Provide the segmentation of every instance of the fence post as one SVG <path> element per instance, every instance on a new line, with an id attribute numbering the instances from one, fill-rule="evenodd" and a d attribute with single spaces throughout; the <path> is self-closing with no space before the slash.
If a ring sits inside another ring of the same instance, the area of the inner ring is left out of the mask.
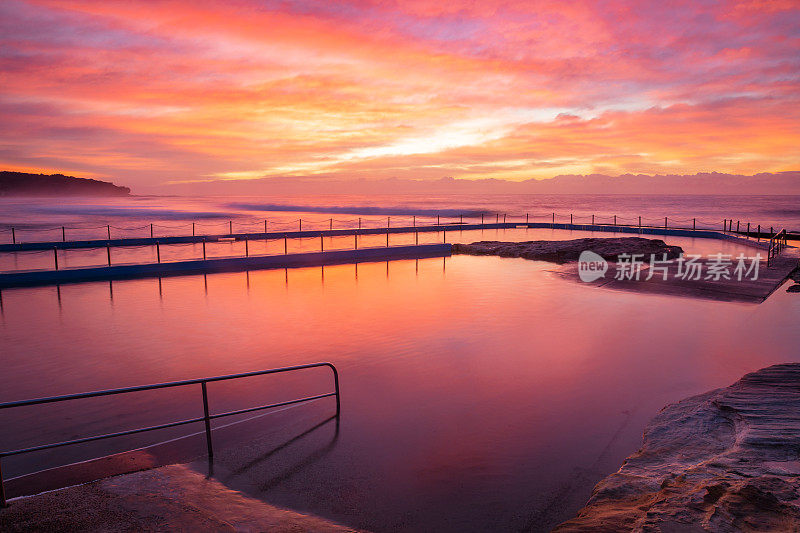
<path id="1" fill-rule="evenodd" d="M 443 243 L 446 243 L 446 230 L 443 230 Z"/>
<path id="2" fill-rule="evenodd" d="M 205 238 L 202 242 L 203 259 L 205 262 L 206 258 L 206 243 Z"/>
<path id="3" fill-rule="evenodd" d="M 108 265 L 110 268 L 111 264 L 110 245 L 107 245 L 107 259 Z"/>
<path id="4" fill-rule="evenodd" d="M 299 219 L 299 231 L 302 231 L 302 219 Z"/>
<path id="5" fill-rule="evenodd" d="M 284 237 L 284 252 L 286 256 L 288 253 L 288 239 L 286 235 Z"/>
<path id="6" fill-rule="evenodd" d="M 323 235 L 324 234 L 320 233 L 320 242 L 321 252 L 324 252 L 324 240 Z"/>
<path id="7" fill-rule="evenodd" d="M 415 219 L 415 215 L 412 215 L 412 227 L 416 227 Z"/>
<path id="8" fill-rule="evenodd" d="M 773 227 L 770 227 L 770 232 L 769 234 L 771 238 L 774 234 L 774 232 Z"/>
<path id="9" fill-rule="evenodd" d="M 761 232 L 760 225 L 759 223 L 757 231 L 758 233 L 757 240 L 760 241 Z"/>
<path id="10" fill-rule="evenodd" d="M 150 227 L 150 237 L 152 240 L 153 236 L 153 225 L 151 222 Z"/>
<path id="11" fill-rule="evenodd" d="M 232 221 L 233 220 L 229 221 L 229 235 L 231 235 L 233 234 L 232 229 Z"/>
<path id="12" fill-rule="evenodd" d="M 55 270 L 59 270 L 58 260 L 57 249 L 56 247 L 53 248 L 54 256 L 54 260 Z"/>
<path id="13" fill-rule="evenodd" d="M 417 231 L 413 232 L 415 233 L 415 245 L 419 245 L 418 237 L 418 233 Z"/>
<path id="14" fill-rule="evenodd" d="M 460 224 L 463 224 L 463 214 L 461 214 L 460 217 Z"/>
<path id="15" fill-rule="evenodd" d="M 668 225 L 668 219 L 669 218 L 665 217 L 665 229 L 667 229 Z"/>
<path id="16" fill-rule="evenodd" d="M 62 226 L 62 242 L 64 242 L 66 241 L 65 236 L 65 228 L 66 227 Z"/>
<path id="17" fill-rule="evenodd" d="M 12 238 L 12 243 L 15 244 L 16 244 L 15 229 L 14 227 L 11 228 Z"/>
<path id="18" fill-rule="evenodd" d="M 440 225 L 440 217 L 441 216 L 437 215 L 437 226 Z"/>
<path id="19" fill-rule="evenodd" d="M 387 230 L 390 226 L 390 217 L 387 217 Z"/>
<path id="20" fill-rule="evenodd" d="M 357 245 L 358 245 L 357 237 L 359 236 L 356 234 L 354 234 L 354 250 L 356 250 L 358 249 Z"/>
<path id="21" fill-rule="evenodd" d="M 332 222 L 332 218 L 328 221 L 330 222 L 329 229 L 330 230 L 332 230 L 333 229 L 332 224 L 333 226 Z"/>
<path id="22" fill-rule="evenodd" d="M 638 219 L 638 225 L 640 229 L 642 225 L 641 222 L 641 216 L 639 216 Z"/>
<path id="23" fill-rule="evenodd" d="M 739 233 L 740 226 L 740 222 L 741 221 L 737 220 L 737 228 L 736 233 Z"/>
<path id="24" fill-rule="evenodd" d="M 264 222 L 264 233 L 266 234 L 268 232 L 267 219 L 265 219 Z"/>
<path id="25" fill-rule="evenodd" d="M 613 220 L 613 225 L 616 226 L 617 224 L 617 217 L 618 216 L 614 215 Z"/>
<path id="26" fill-rule="evenodd" d="M 696 218 L 693 218 L 693 231 L 697 230 L 696 229 Z"/>
<path id="27" fill-rule="evenodd" d="M 570 225 L 574 224 L 573 223 L 573 215 L 571 212 L 570 217 Z"/>
<path id="28" fill-rule="evenodd" d="M 387 230 L 386 237 L 386 247 L 389 247 L 389 233 Z"/>
<path id="29" fill-rule="evenodd" d="M 592 225 L 596 224 L 595 223 L 595 216 L 596 215 L 592 214 L 592 218 L 591 219 L 592 221 Z"/>
<path id="30" fill-rule="evenodd" d="M 750 236 L 750 222 L 748 222 L 747 225 L 747 235 L 749 239 Z"/>
<path id="31" fill-rule="evenodd" d="M 496 213 L 496 224 L 499 223 L 499 213 Z"/>
<path id="32" fill-rule="evenodd" d="M 358 229 L 361 229 L 362 224 L 361 217 L 359 217 L 358 220 Z"/>
<path id="33" fill-rule="evenodd" d="M 156 241 L 157 260 L 158 263 L 161 263 L 160 256 L 160 248 L 159 243 L 160 242 Z"/>
<path id="34" fill-rule="evenodd" d="M 504 222 L 503 222 L 505 225 L 506 221 L 506 215 L 504 212 Z"/>
<path id="35" fill-rule="evenodd" d="M 485 214 L 481 213 L 481 225 L 485 224 L 484 223 L 484 215 Z"/>
<path id="36" fill-rule="evenodd" d="M 555 218 L 555 214 L 553 211 L 552 216 L 552 220 L 551 229 L 554 228 Z"/>
<path id="37" fill-rule="evenodd" d="M 194 236 L 196 235 L 195 226 L 195 222 L 192 222 L 192 236 Z"/>
<path id="38" fill-rule="evenodd" d="M 249 257 L 249 246 L 248 242 L 249 242 L 247 237 L 246 236 L 244 240 L 245 242 L 245 253 L 246 257 Z"/>
<path id="39" fill-rule="evenodd" d="M 530 214 L 526 213 L 526 224 L 529 223 L 529 215 Z"/>
<path id="40" fill-rule="evenodd" d="M 107 237 L 109 241 L 111 238 L 110 229 L 110 225 L 107 225 Z"/>
<path id="41" fill-rule="evenodd" d="M 201 382 L 201 383 L 204 412 L 204 419 L 206 439 L 207 448 L 209 459 L 213 458 L 213 450 L 211 434 L 210 419 L 206 381 Z"/>

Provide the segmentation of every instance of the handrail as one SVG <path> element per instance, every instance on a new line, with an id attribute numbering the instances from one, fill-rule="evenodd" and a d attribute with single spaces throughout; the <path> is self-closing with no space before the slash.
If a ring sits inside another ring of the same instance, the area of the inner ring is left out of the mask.
<path id="1" fill-rule="evenodd" d="M 778 231 L 770 238 L 767 255 L 767 266 L 770 266 L 772 260 L 778 256 L 787 245 L 787 232 L 785 228 Z"/>
<path id="2" fill-rule="evenodd" d="M 219 418 L 290 405 L 311 401 L 332 396 L 336 397 L 336 417 L 340 417 L 340 404 L 338 370 L 331 362 L 320 362 L 251 372 L 160 383 L 155 384 L 105 390 L 0 403 L 0 410 L 28 406 L 120 394 L 199 384 L 201 386 L 204 414 L 203 416 L 129 430 L 86 437 L 14 450 L 0 451 L 0 458 L 49 449 L 168 428 L 204 421 L 207 449 L 209 458 L 213 458 L 210 421 Z M 334 392 L 327 393 L 271 404 L 214 414 L 210 414 L 208 400 L 207 383 L 263 375 L 308 369 L 319 367 L 329 367 L 333 373 L 334 383 Z M 1 464 L 0 465 L 0 507 L 5 507 L 7 503 L 4 487 Z"/>

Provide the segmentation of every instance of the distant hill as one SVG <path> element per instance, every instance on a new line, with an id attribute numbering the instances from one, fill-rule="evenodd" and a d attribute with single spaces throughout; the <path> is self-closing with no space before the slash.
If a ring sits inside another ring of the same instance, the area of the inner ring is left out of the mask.
<path id="1" fill-rule="evenodd" d="M 130 194 L 130 188 L 116 185 L 109 182 L 83 178 L 79 178 L 57 174 L 50 175 L 5 171 L 0 171 L 0 196 L 126 196 Z"/>

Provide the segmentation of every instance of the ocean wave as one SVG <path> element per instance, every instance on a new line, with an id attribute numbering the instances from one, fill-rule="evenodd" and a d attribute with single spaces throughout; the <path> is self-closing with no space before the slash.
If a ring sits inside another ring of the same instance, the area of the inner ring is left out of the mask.
<path id="1" fill-rule="evenodd" d="M 359 215 L 432 216 L 457 217 L 462 215 L 466 217 L 476 217 L 489 212 L 467 208 L 463 210 L 446 208 L 442 209 L 419 208 L 404 206 L 385 207 L 371 206 L 320 206 L 277 204 L 231 203 L 225 206 L 234 209 L 252 211 L 293 212 L 304 212 Z"/>
<path id="2" fill-rule="evenodd" d="M 226 212 L 192 211 L 177 210 L 171 209 L 134 208 L 126 207 L 81 205 L 83 206 L 44 206 L 34 207 L 31 211 L 44 214 L 59 215 L 96 216 L 141 219 L 182 220 L 228 218 L 232 215 Z"/>

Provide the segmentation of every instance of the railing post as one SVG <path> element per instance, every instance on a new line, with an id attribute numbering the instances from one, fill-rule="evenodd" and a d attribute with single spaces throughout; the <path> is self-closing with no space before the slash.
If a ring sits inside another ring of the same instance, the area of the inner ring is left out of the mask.
<path id="1" fill-rule="evenodd" d="M 570 225 L 574 224 L 573 223 L 573 215 L 571 212 L 570 217 Z"/>
<path id="2" fill-rule="evenodd" d="M 641 222 L 641 216 L 638 216 L 638 225 L 640 229 L 642 225 Z"/>
<path id="3" fill-rule="evenodd" d="M 386 247 L 389 247 L 389 232 L 387 227 L 386 238 Z"/>
<path id="4" fill-rule="evenodd" d="M 57 251 L 57 247 L 55 247 L 53 248 L 54 256 L 54 262 L 55 270 L 59 270 L 58 259 Z"/>
<path id="5" fill-rule="evenodd" d="M 194 236 L 196 235 L 195 228 L 195 222 L 192 222 L 192 236 Z"/>
<path id="6" fill-rule="evenodd" d="M 499 213 L 496 213 L 496 224 L 500 223 L 499 222 Z"/>
<path id="7" fill-rule="evenodd" d="M 616 226 L 617 224 L 617 217 L 618 216 L 614 215 L 613 220 L 613 225 Z"/>
<path id="8" fill-rule="evenodd" d="M 201 382 L 204 415 L 204 419 L 206 439 L 207 449 L 209 458 L 213 458 L 213 450 L 211 434 L 210 420 L 208 400 L 206 381 Z"/>
<path id="9" fill-rule="evenodd" d="M 443 243 L 446 243 L 446 230 L 443 230 Z"/>
<path id="10" fill-rule="evenodd" d="M 233 234 L 232 229 L 232 220 L 230 220 L 229 223 L 229 235 L 231 235 Z"/>
<path id="11" fill-rule="evenodd" d="M 65 235 L 65 227 L 63 226 L 61 227 L 62 231 L 62 242 L 66 242 Z"/>
<path id="12" fill-rule="evenodd" d="M 460 224 L 463 224 L 463 214 L 461 214 L 460 217 Z"/>
<path id="13" fill-rule="evenodd" d="M 109 241 L 111 239 L 110 226 L 111 225 L 107 225 L 107 237 Z"/>
<path id="14" fill-rule="evenodd" d="M 504 212 L 504 222 L 503 222 L 505 225 L 506 221 L 506 215 Z"/>
<path id="15" fill-rule="evenodd" d="M 107 261 L 109 268 L 111 265 L 111 260 L 110 249 L 110 245 L 107 245 Z"/>
<path id="16" fill-rule="evenodd" d="M 592 222 L 592 225 L 596 224 L 595 223 L 595 216 L 593 213 L 591 218 Z"/>
<path id="17" fill-rule="evenodd" d="M 358 235 L 356 234 L 354 234 L 354 250 L 357 250 L 358 248 L 358 243 L 357 239 Z"/>
<path id="18" fill-rule="evenodd" d="M 334 376 L 335 391 L 336 403 L 336 417 L 339 418 L 340 414 L 340 400 L 338 370 L 332 365 L 330 365 Z"/>
<path id="19" fill-rule="evenodd" d="M 736 233 L 739 233 L 740 226 L 740 222 L 741 221 L 737 220 L 737 228 Z"/>
<path id="20" fill-rule="evenodd" d="M 266 234 L 268 232 L 267 229 L 268 228 L 267 223 L 267 219 L 265 219 L 264 222 L 264 233 Z"/>
<path id="21" fill-rule="evenodd" d="M 302 231 L 302 219 L 299 219 L 299 231 Z"/>
<path id="22" fill-rule="evenodd" d="M 419 245 L 418 234 L 417 230 L 416 232 L 415 230 L 415 245 Z"/>
<path id="23" fill-rule="evenodd" d="M 358 219 L 358 229 L 361 229 L 362 224 L 362 220 L 360 216 Z"/>
<path id="24" fill-rule="evenodd" d="M 324 240 L 323 235 L 324 234 L 320 233 L 320 242 L 321 252 L 324 252 Z"/>
<path id="25" fill-rule="evenodd" d="M 485 214 L 481 213 L 481 225 L 485 224 L 484 223 L 484 215 Z"/>
<path id="26" fill-rule="evenodd" d="M 206 243 L 205 238 L 202 242 L 202 246 L 203 258 L 204 262 L 206 259 Z"/>
<path id="27" fill-rule="evenodd" d="M 693 231 L 697 230 L 696 229 L 696 218 L 693 218 Z"/>
<path id="28" fill-rule="evenodd" d="M 668 219 L 669 218 L 665 217 L 665 229 L 667 229 L 668 225 Z"/>
<path id="29" fill-rule="evenodd" d="M 390 226 L 390 217 L 387 217 L 387 230 Z"/>
<path id="30" fill-rule="evenodd" d="M 750 222 L 748 222 L 747 225 L 747 235 L 749 239 L 750 236 Z"/>
<path id="31" fill-rule="evenodd" d="M 554 229 L 555 218 L 555 214 L 553 211 L 552 216 L 551 230 L 553 227 Z"/>
<path id="32" fill-rule="evenodd" d="M 246 236 L 244 240 L 245 242 L 245 253 L 246 257 L 249 257 L 249 250 L 248 239 Z"/>
<path id="33" fill-rule="evenodd" d="M 152 239 L 154 234 L 153 231 L 153 225 L 151 222 L 150 227 L 150 238 Z"/>
<path id="34" fill-rule="evenodd" d="M 11 228 L 12 238 L 12 243 L 15 244 L 16 244 L 15 228 L 13 227 Z"/>
<path id="35" fill-rule="evenodd" d="M 437 215 L 437 226 L 440 225 L 440 217 L 441 216 Z"/>
<path id="36" fill-rule="evenodd" d="M 284 252 L 286 256 L 288 253 L 288 238 L 285 234 L 284 239 Z"/>
<path id="37" fill-rule="evenodd" d="M 156 241 L 157 260 L 158 263 L 161 263 L 160 252 L 160 246 L 158 241 Z"/>
<path id="38" fill-rule="evenodd" d="M 412 227 L 416 227 L 415 219 L 415 215 L 412 215 Z"/>
<path id="39" fill-rule="evenodd" d="M 332 217 L 329 221 L 330 225 L 329 223 L 329 230 L 331 230 L 332 232 L 333 226 L 333 222 Z"/>
<path id="40" fill-rule="evenodd" d="M 761 232 L 760 225 L 759 223 L 757 231 L 758 232 L 757 239 L 759 242 L 760 240 Z"/>

